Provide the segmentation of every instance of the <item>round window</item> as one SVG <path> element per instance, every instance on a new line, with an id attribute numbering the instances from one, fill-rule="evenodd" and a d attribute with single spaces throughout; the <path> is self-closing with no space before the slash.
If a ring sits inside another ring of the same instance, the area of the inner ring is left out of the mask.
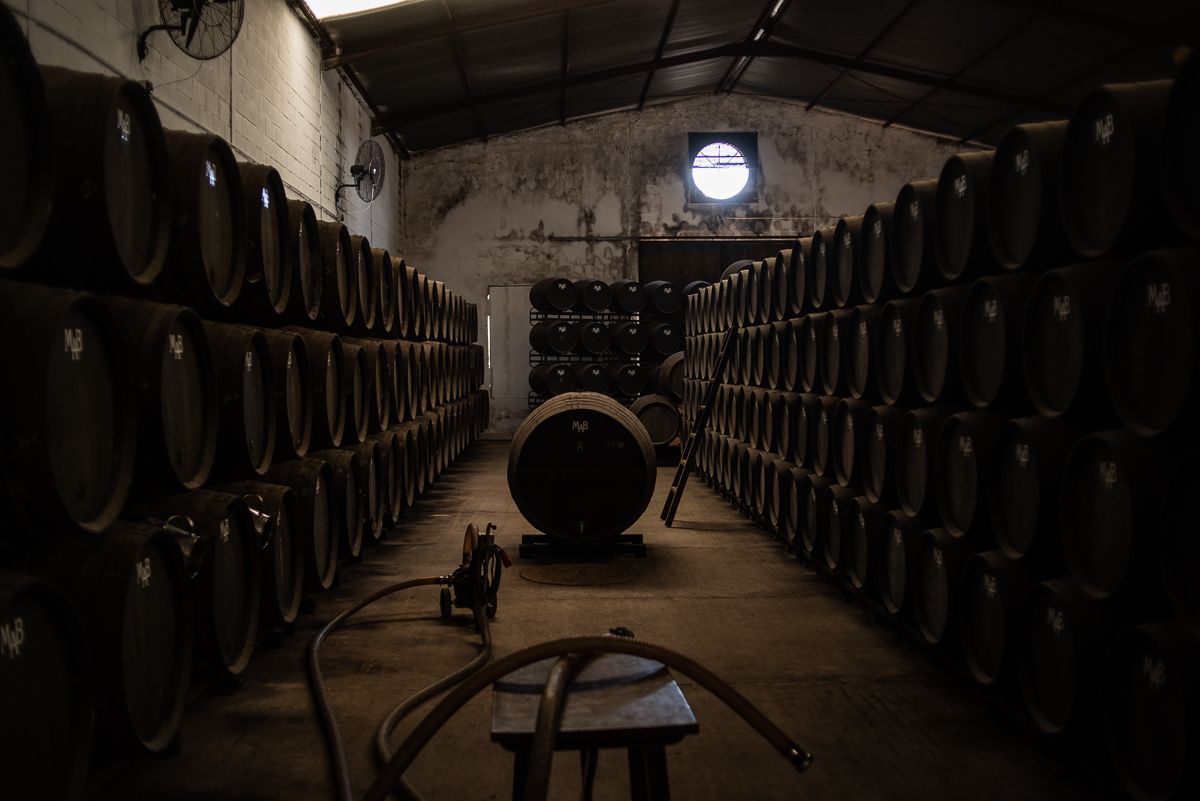
<path id="1" fill-rule="evenodd" d="M 744 154 L 734 145 L 724 142 L 712 142 L 704 147 L 697 153 L 692 166 L 692 178 L 695 185 L 706 197 L 717 200 L 726 200 L 739 194 L 744 190 L 749 180 L 750 173 Z"/>

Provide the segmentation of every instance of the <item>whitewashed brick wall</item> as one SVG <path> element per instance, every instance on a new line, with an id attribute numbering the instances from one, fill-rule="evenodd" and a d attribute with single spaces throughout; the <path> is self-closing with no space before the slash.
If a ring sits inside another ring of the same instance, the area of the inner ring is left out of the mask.
<path id="1" fill-rule="evenodd" d="M 163 127 L 217 133 L 229 142 L 239 159 L 271 164 L 279 170 L 290 197 L 308 199 L 322 219 L 335 219 L 335 186 L 349 182 L 349 167 L 361 142 L 371 134 L 369 112 L 336 71 L 321 71 L 319 43 L 286 0 L 247 0 L 241 34 L 230 50 L 212 61 L 196 61 L 177 49 L 165 31 L 151 34 L 147 59 L 139 63 L 135 45 L 141 30 L 159 22 L 157 0 L 3 0 L 17 13 L 39 63 L 151 81 Z M 344 193 L 340 210 L 349 229 L 400 256 L 399 157 L 389 143 L 381 138 L 389 172 L 382 194 L 367 207 L 352 189 Z"/>

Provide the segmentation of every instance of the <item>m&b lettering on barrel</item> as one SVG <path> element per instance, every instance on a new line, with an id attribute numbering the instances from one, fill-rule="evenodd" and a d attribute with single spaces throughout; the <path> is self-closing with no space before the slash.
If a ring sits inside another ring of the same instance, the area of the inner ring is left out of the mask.
<path id="1" fill-rule="evenodd" d="M 180 334 L 168 334 L 168 352 L 176 362 L 181 360 L 184 352 L 184 347 L 183 336 Z"/>
<path id="2" fill-rule="evenodd" d="M 120 141 L 126 143 L 130 141 L 132 129 L 132 123 L 130 113 L 122 109 L 117 109 L 117 127 L 119 134 Z"/>
<path id="3" fill-rule="evenodd" d="M 882 221 L 877 219 L 873 224 L 873 237 L 878 240 L 882 235 Z"/>
<path id="4" fill-rule="evenodd" d="M 968 187 L 966 175 L 960 175 L 955 178 L 954 183 L 955 194 L 959 198 L 963 198 L 966 196 Z"/>
<path id="5" fill-rule="evenodd" d="M 215 164 L 206 160 L 205 163 L 205 173 L 207 181 L 210 187 L 216 187 L 217 183 L 217 173 Z"/>
<path id="6" fill-rule="evenodd" d="M 84 343 L 82 329 L 78 328 L 64 328 L 64 352 L 69 353 L 71 361 L 80 361 L 84 347 Z"/>
<path id="7" fill-rule="evenodd" d="M 1046 623 L 1055 636 L 1061 636 L 1065 628 L 1065 620 L 1063 612 L 1059 609 L 1051 607 L 1046 610 Z"/>
<path id="8" fill-rule="evenodd" d="M 1171 302 L 1171 288 L 1170 283 L 1167 282 L 1157 283 L 1148 284 L 1146 288 L 1146 307 L 1152 309 L 1154 314 L 1159 315 L 1165 314 Z"/>
<path id="9" fill-rule="evenodd" d="M 1103 146 L 1109 145 L 1115 132 L 1115 123 L 1113 114 L 1108 114 L 1103 117 L 1096 119 L 1094 123 L 1094 127 L 1095 141 Z"/>
<path id="10" fill-rule="evenodd" d="M 1014 169 L 1017 175 L 1023 177 L 1027 175 L 1031 162 L 1029 149 L 1025 149 L 1014 155 Z"/>
<path id="11" fill-rule="evenodd" d="M 1098 466 L 1099 470 L 1099 477 L 1104 489 L 1110 492 L 1118 482 L 1117 465 L 1116 461 L 1101 461 Z"/>
<path id="12" fill-rule="evenodd" d="M 587 432 L 589 425 L 588 420 L 575 420 L 571 422 L 571 430 L 577 433 L 582 434 Z"/>
<path id="13" fill-rule="evenodd" d="M 140 588 L 145 589 L 150 587 L 152 576 L 152 567 L 150 558 L 148 557 L 138 561 L 135 566 L 135 576 L 137 584 Z"/>
<path id="14" fill-rule="evenodd" d="M 1166 679 L 1166 664 L 1161 660 L 1156 659 L 1149 655 L 1143 655 L 1142 674 L 1150 688 L 1156 691 L 1160 689 L 1165 685 Z"/>
<path id="15" fill-rule="evenodd" d="M 1014 448 L 1015 452 L 1014 454 L 1016 463 L 1019 468 L 1024 469 L 1028 467 L 1030 460 L 1030 446 L 1026 443 L 1016 443 Z"/>
<path id="16" fill-rule="evenodd" d="M 1058 295 L 1053 298 L 1052 308 L 1055 319 L 1060 322 L 1065 322 L 1070 319 L 1071 313 L 1071 299 L 1069 295 Z"/>
<path id="17" fill-rule="evenodd" d="M 25 637 L 24 618 L 16 617 L 8 622 L 0 625 L 0 655 L 12 660 L 18 658 L 21 654 L 21 648 Z"/>

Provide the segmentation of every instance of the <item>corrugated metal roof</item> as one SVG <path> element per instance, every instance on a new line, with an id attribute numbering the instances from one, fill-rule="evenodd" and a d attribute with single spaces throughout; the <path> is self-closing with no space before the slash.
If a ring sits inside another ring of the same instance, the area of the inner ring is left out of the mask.
<path id="1" fill-rule="evenodd" d="M 964 0 L 584 0 L 415 0 L 401 5 L 322 23 L 334 45 L 326 54 L 326 65 L 348 69 L 377 113 L 376 128 L 396 135 L 412 152 L 690 95 L 729 91 L 789 98 L 950 136 L 995 142 L 1013 122 L 1064 116 L 1083 93 L 1102 82 L 1170 77 L 1175 45 L 1195 41 L 1200 30 L 1200 3 L 1192 0 Z"/>

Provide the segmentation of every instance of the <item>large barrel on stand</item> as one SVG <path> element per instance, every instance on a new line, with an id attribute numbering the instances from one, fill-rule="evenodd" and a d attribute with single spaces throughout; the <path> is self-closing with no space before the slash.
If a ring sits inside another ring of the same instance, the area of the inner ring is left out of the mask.
<path id="1" fill-rule="evenodd" d="M 51 155 L 53 143 L 41 74 L 20 25 L 6 7 L 0 7 L 0 47 L 6 56 L 0 61 L 0 84 L 5 101 L 7 119 L 4 126 L 4 145 L 0 158 L 0 173 L 6 176 L 6 191 L 0 203 L 0 270 L 20 267 L 34 254 L 41 243 L 50 218 L 54 194 L 55 160 Z"/>
<path id="2" fill-rule="evenodd" d="M 39 272 L 57 278 L 77 277 L 84 285 L 104 287 L 150 286 L 162 273 L 171 237 L 170 171 L 160 119 L 147 89 L 136 81 L 51 67 L 41 67 L 54 142 L 55 183 L 53 212 L 36 260 Z"/>
<path id="3" fill-rule="evenodd" d="M 171 242 L 167 265 L 159 277 L 156 287 L 166 298 L 197 308 L 208 314 L 220 314 L 236 301 L 242 289 L 246 264 L 246 223 L 245 200 L 237 163 L 228 144 L 218 136 L 167 130 L 165 139 L 173 189 Z"/>
<path id="4" fill-rule="evenodd" d="M 119 328 L 137 387 L 139 426 L 136 491 L 195 489 L 205 484 L 213 465 L 217 438 L 217 409 L 218 393 L 212 357 L 202 321 L 188 308 L 133 300 L 110 296 L 104 300 Z"/>
<path id="5" fill-rule="evenodd" d="M 609 539 L 621 534 L 641 516 L 653 493 L 656 475 L 655 453 L 648 434 L 634 415 L 612 399 L 591 393 L 569 393 L 546 402 L 533 411 L 515 433 L 509 453 L 508 476 L 510 491 L 521 513 L 535 528 L 557 539 L 575 542 L 591 542 Z"/>
<path id="6" fill-rule="evenodd" d="M 189 540 L 187 563 L 183 559 L 181 546 L 158 525 L 118 521 L 100 537 L 68 535 L 57 541 L 46 557 L 44 571 L 65 591 L 81 615 L 93 665 L 98 725 L 105 737 L 100 746 L 108 754 L 163 753 L 176 744 L 192 668 L 194 624 L 191 583 L 198 560 L 206 557 L 205 545 L 184 529 L 175 529 L 181 540 Z"/>
<path id="7" fill-rule="evenodd" d="M 29 576 L 0 571 L 0 703 L 5 711 L 5 724 L 0 733 L 0 767 L 4 773 L 6 786 L 15 798 L 79 799 L 83 797 L 93 733 L 93 681 L 81 623 L 70 602 L 52 585 Z"/>
<path id="8" fill-rule="evenodd" d="M 18 520 L 31 528 L 41 522 L 73 525 L 99 533 L 117 517 L 129 490 L 134 467 L 136 424 L 136 398 L 127 359 L 115 321 L 99 300 L 92 295 L 0 282 L 0 336 L 7 345 L 0 349 L 0 368 L 10 389 L 0 394 L 0 457 L 6 505 L 19 510 Z M 10 516 L 6 529 L 19 528 Z"/>

